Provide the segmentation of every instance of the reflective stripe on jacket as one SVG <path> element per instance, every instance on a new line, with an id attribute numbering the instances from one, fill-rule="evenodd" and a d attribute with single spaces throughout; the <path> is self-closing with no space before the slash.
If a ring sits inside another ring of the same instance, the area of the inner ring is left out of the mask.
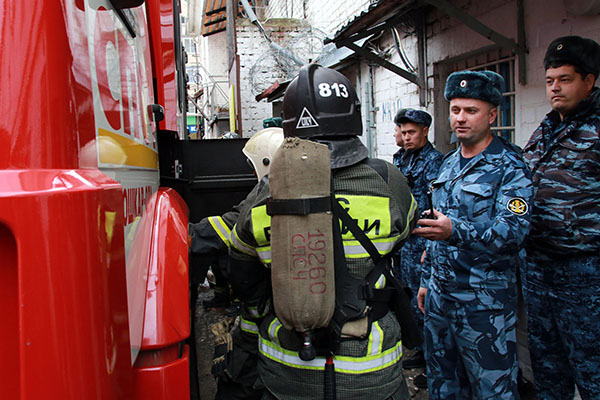
<path id="1" fill-rule="evenodd" d="M 225 245 L 228 247 L 230 246 L 230 241 L 231 229 L 225 222 L 222 217 L 218 216 L 212 216 L 208 217 L 208 221 Z"/>
<path id="2" fill-rule="evenodd" d="M 362 357 L 354 357 L 334 356 L 335 369 L 337 372 L 353 374 L 362 374 L 381 370 L 399 361 L 402 355 L 402 346 L 400 341 L 397 345 L 386 351 Z M 323 370 L 327 358 L 318 356 L 314 359 L 310 361 L 302 361 L 296 352 L 284 349 L 273 342 L 260 338 L 259 347 L 261 354 L 279 363 L 289 366 L 302 369 Z"/>
<path id="3" fill-rule="evenodd" d="M 389 198 L 373 196 L 351 196 L 335 195 L 340 204 L 345 205 L 352 218 L 358 220 L 360 226 L 371 240 L 380 254 L 384 256 L 391 252 L 394 247 L 407 239 L 410 233 L 409 229 L 411 220 L 410 219 L 400 232 L 391 233 L 393 229 L 391 221 Z M 231 238 L 232 245 L 242 252 L 248 255 L 256 255 L 267 267 L 271 262 L 270 231 L 270 217 L 266 212 L 266 205 L 261 205 L 251 210 L 251 215 L 253 238 L 257 246 L 253 247 L 249 244 L 245 243 L 234 233 Z M 368 252 L 353 236 L 351 232 L 346 230 L 341 232 L 346 258 L 369 258 Z M 416 201 L 412 198 L 409 210 L 410 215 L 415 215 L 418 210 Z"/>
<path id="4" fill-rule="evenodd" d="M 244 318 L 245 317 L 240 317 L 240 329 L 244 332 L 256 335 L 258 334 L 258 327 L 255 322 L 252 321 Z"/>

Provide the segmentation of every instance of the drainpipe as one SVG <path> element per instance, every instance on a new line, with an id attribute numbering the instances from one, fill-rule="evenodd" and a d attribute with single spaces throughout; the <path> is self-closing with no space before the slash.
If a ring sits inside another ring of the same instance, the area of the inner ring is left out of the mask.
<path id="1" fill-rule="evenodd" d="M 365 86 L 366 108 L 366 124 L 367 146 L 369 157 L 375 157 L 376 139 L 376 115 L 378 108 L 374 104 L 374 94 L 373 89 L 374 85 L 373 78 L 374 77 L 373 70 L 373 65 L 369 64 L 367 81 Z"/>

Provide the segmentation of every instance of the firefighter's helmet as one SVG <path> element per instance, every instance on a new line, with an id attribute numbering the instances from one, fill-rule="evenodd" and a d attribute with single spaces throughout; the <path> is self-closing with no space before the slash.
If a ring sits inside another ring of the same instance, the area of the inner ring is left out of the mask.
<path id="1" fill-rule="evenodd" d="M 283 141 L 284 137 L 282 128 L 275 127 L 271 127 L 259 131 L 250 138 L 245 145 L 242 151 L 246 156 L 252 165 L 259 180 L 263 177 L 268 174 L 273 156 Z"/>
<path id="2" fill-rule="evenodd" d="M 362 123 L 360 109 L 360 102 L 353 86 L 345 76 L 337 71 L 314 64 L 308 64 L 301 68 L 299 74 L 289 85 L 285 93 L 283 101 L 283 128 L 285 137 L 301 137 L 299 138 L 354 136 L 362 134 Z"/>

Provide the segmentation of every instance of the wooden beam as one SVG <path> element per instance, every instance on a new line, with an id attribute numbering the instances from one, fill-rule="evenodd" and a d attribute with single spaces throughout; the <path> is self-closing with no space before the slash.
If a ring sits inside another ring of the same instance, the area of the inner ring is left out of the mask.
<path id="1" fill-rule="evenodd" d="M 389 70 L 417 85 L 423 88 L 423 84 L 418 76 L 399 67 L 383 59 L 370 51 L 359 46 L 352 42 L 353 43 L 345 43 L 345 46 L 352 50 L 356 53 L 371 61 L 376 63 Z"/>
<path id="2" fill-rule="evenodd" d="M 465 13 L 460 9 L 450 3 L 446 0 L 420 0 L 435 7 L 465 24 L 466 26 L 485 37 L 503 47 L 517 54 L 525 52 L 525 49 L 520 47 L 514 40 L 506 37 L 488 27 L 475 18 Z"/>
<path id="3" fill-rule="evenodd" d="M 226 18 L 224 17 L 220 17 L 222 18 L 219 18 L 205 22 L 203 25 L 207 27 L 213 25 L 226 21 Z"/>
<path id="4" fill-rule="evenodd" d="M 236 43 L 235 39 L 236 35 L 235 29 L 235 22 L 237 5 L 237 1 L 233 0 L 226 0 L 226 41 L 228 53 L 228 68 L 230 69 L 235 59 L 236 51 Z"/>

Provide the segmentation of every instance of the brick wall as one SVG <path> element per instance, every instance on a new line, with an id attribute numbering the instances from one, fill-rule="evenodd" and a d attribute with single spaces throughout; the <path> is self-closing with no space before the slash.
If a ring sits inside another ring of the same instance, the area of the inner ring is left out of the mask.
<path id="1" fill-rule="evenodd" d="M 250 137 L 259 130 L 263 128 L 262 121 L 266 118 L 280 115 L 273 115 L 273 104 L 264 99 L 257 103 L 255 96 L 276 81 L 283 81 L 287 78 L 278 67 L 274 57 L 276 53 L 269 46 L 268 42 L 255 25 L 251 24 L 248 20 L 237 19 L 237 30 L 238 54 L 240 58 L 240 81 L 241 111 L 243 119 L 243 137 Z M 282 18 L 278 19 L 273 18 L 263 22 L 263 27 L 271 39 L 280 46 L 286 47 L 300 35 L 304 34 L 308 27 L 303 21 Z M 258 87 L 257 82 L 263 85 Z"/>

